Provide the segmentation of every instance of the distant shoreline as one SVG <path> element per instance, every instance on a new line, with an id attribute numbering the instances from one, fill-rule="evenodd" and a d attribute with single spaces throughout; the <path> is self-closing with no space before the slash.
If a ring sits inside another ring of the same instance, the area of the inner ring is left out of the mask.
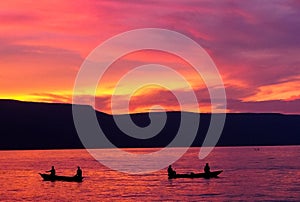
<path id="1" fill-rule="evenodd" d="M 0 100 L 0 121 L 1 125 L 0 130 L 1 137 L 0 146 L 0 150 L 34 150 L 63 149 L 85 149 L 78 136 L 73 122 L 72 109 L 72 104 L 62 104 L 42 103 L 26 102 L 11 100 Z M 227 113 L 225 125 L 217 146 L 273 146 L 300 145 L 300 129 L 299 125 L 300 121 L 300 115 L 290 115 L 274 113 Z M 162 148 L 167 146 L 173 139 L 177 133 L 181 112 L 166 112 L 167 116 L 167 121 L 163 129 L 155 136 L 149 139 L 136 139 L 128 136 L 121 131 L 116 125 L 111 115 L 100 112 L 96 112 L 99 124 L 104 133 L 109 141 L 119 148 Z M 200 123 L 198 132 L 194 141 L 191 147 L 197 147 L 201 146 L 206 135 L 210 120 L 211 114 L 206 113 L 200 115 Z M 134 122 L 141 127 L 147 126 L 150 122 L 148 113 L 139 113 L 130 115 Z M 78 105 L 84 110 L 93 110 L 90 106 Z M 89 148 L 107 148 L 100 146 L 96 143 Z M 182 142 L 174 146 L 181 147 L 189 146 Z M 196 115 L 195 113 L 183 112 L 192 115 Z M 156 114 L 161 112 L 152 112 Z"/>
<path id="2" fill-rule="evenodd" d="M 69 150 L 86 150 L 101 149 L 105 150 L 114 149 L 123 149 L 127 150 L 134 149 L 155 149 L 159 150 L 165 148 L 163 147 L 153 147 L 155 148 L 150 147 L 146 147 L 142 148 L 137 147 L 135 148 L 87 148 L 61 148 L 57 149 L 53 148 L 45 149 L 1 149 L 0 152 L 21 151 L 45 151 L 45 150 L 49 151 L 54 150 L 52 151 Z M 257 148 L 261 149 L 269 147 L 299 147 L 300 145 L 300 144 L 298 145 L 254 145 L 248 146 L 250 145 L 244 146 L 243 145 L 237 146 L 214 146 L 217 148 L 232 148 L 236 147 L 251 148 Z M 188 148 L 201 148 L 201 146 L 191 146 Z M 170 147 L 171 149 L 174 148 L 174 149 L 179 148 L 187 148 L 185 147 Z"/>

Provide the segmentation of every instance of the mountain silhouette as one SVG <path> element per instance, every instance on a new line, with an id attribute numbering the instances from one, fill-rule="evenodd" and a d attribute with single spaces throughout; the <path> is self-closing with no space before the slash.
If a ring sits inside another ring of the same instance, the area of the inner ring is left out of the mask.
<path id="1" fill-rule="evenodd" d="M 0 130 L 0 150 L 28 149 L 71 149 L 84 148 L 78 135 L 73 120 L 71 104 L 61 104 L 28 102 L 24 102 L 13 100 L 0 100 L 0 121 L 1 125 Z M 300 115 L 288 115 L 269 113 L 255 114 L 257 113 L 230 113 L 226 115 L 226 122 L 221 136 L 218 142 L 217 146 L 249 146 L 272 145 L 300 145 L 300 128 L 298 127 L 300 122 Z M 96 111 L 96 115 L 100 126 L 106 137 L 111 142 L 116 146 L 122 148 L 166 147 L 175 137 L 179 128 L 181 112 L 167 112 L 167 118 L 166 123 L 162 130 L 155 136 L 147 139 L 138 139 L 127 135 L 118 128 L 111 115 Z M 201 114 L 199 128 L 195 139 L 192 146 L 201 146 L 206 135 L 210 122 L 211 114 Z M 150 123 L 149 113 L 130 114 L 130 116 L 136 125 L 142 127 L 147 127 Z M 75 105 L 82 110 L 94 110 L 91 106 Z M 189 146 L 184 140 L 174 146 Z M 94 148 L 98 148 L 100 144 L 95 144 L 88 147 Z M 182 112 L 192 116 L 197 114 L 186 112 Z M 152 112 L 156 114 L 161 112 Z"/>

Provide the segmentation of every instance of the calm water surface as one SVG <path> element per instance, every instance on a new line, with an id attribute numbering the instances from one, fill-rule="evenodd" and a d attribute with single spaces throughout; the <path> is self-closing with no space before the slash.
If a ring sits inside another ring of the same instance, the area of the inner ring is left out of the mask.
<path id="1" fill-rule="evenodd" d="M 118 172 L 105 167 L 92 158 L 86 150 L 56 150 L 34 151 L 0 151 L 0 201 L 127 201 L 226 201 L 300 201 L 300 146 L 287 146 L 285 147 L 259 147 L 259 151 L 254 147 L 218 147 L 204 160 L 198 160 L 199 148 L 192 148 L 179 160 L 172 165 L 178 173 L 197 172 L 202 171 L 205 162 L 210 162 L 211 170 L 225 170 L 218 179 L 178 179 L 168 180 L 165 169 L 149 174 L 131 175 Z M 47 182 L 42 180 L 38 173 L 50 169 L 54 164 L 58 175 L 75 175 L 77 165 L 81 166 L 86 177 L 82 183 L 70 182 Z M 158 149 L 129 149 L 129 151 L 139 153 L 154 151 Z M 111 155 L 112 150 L 103 150 L 103 154 Z"/>

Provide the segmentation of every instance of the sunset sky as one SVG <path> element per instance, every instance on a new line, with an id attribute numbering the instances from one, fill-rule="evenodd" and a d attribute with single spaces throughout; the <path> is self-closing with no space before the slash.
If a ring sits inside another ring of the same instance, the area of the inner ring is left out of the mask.
<path id="1" fill-rule="evenodd" d="M 300 2 L 286 0 L 258 1 L 209 1 L 189 0 L 185 1 L 171 0 L 167 1 L 153 0 L 149 1 L 89 0 L 59 1 L 55 0 L 29 1 L 11 1 L 0 1 L 0 98 L 29 101 L 71 103 L 74 83 L 78 72 L 86 57 L 99 45 L 106 40 L 123 32 L 141 28 L 160 28 L 173 30 L 189 37 L 195 41 L 206 50 L 217 66 L 224 83 L 227 97 L 227 112 L 271 112 L 291 114 L 300 114 Z M 171 67 L 185 77 L 196 93 L 201 111 L 210 112 L 209 98 L 206 87 L 200 77 L 184 59 L 163 52 L 147 50 L 135 52 L 125 56 L 114 62 L 106 73 L 104 78 L 100 81 L 96 96 L 96 108 L 101 111 L 110 113 L 110 99 L 116 84 L 126 72 L 141 65 L 152 63 L 157 63 Z M 142 71 L 136 79 L 159 75 L 164 76 L 173 88 L 169 89 L 157 86 L 149 86 L 142 89 L 138 89 L 130 100 L 130 112 L 142 112 L 147 111 L 154 105 L 160 105 L 169 110 L 178 110 L 178 102 L 172 93 L 174 91 L 184 94 L 186 90 L 186 85 L 168 78 L 168 72 Z M 134 83 L 129 82 L 120 87 L 118 113 L 122 113 L 127 111 L 123 105 L 123 100 L 128 93 L 127 88 Z M 82 99 L 90 99 L 91 95 L 81 94 Z M 191 106 L 188 111 L 196 111 Z M 188 108 L 190 103 L 184 103 Z"/>

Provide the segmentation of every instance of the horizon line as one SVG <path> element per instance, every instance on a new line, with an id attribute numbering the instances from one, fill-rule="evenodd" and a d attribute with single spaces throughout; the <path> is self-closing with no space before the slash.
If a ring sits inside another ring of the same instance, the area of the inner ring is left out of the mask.
<path id="1" fill-rule="evenodd" d="M 126 115 L 130 115 L 156 113 L 184 113 L 203 114 L 223 114 L 225 113 L 216 113 L 206 112 L 202 112 L 184 111 L 171 110 L 169 111 L 163 111 L 159 112 L 159 111 L 154 112 L 148 111 L 140 112 L 128 113 L 112 114 L 108 113 L 95 109 L 92 105 L 84 104 L 76 104 L 65 102 L 48 102 L 36 101 L 32 101 L 12 99 L 5 98 L 3 99 L 0 98 L 0 102 L 4 101 L 9 102 L 31 103 L 40 104 L 53 104 L 53 105 L 57 104 L 66 105 L 70 105 L 87 106 L 93 108 L 96 112 L 101 113 L 108 115 L 119 115 L 117 116 Z M 287 115 L 300 115 L 300 114 L 289 113 L 271 112 L 226 112 L 225 114 L 268 114 Z"/>

